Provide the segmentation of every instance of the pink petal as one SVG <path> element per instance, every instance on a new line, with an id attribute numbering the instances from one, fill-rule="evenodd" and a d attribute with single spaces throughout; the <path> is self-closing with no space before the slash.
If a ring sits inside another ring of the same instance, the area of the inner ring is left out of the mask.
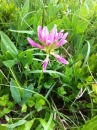
<path id="1" fill-rule="evenodd" d="M 67 40 L 65 40 L 68 34 L 68 32 L 64 34 L 62 38 L 56 45 L 56 47 L 60 47 L 61 46 L 67 42 Z"/>
<path id="2" fill-rule="evenodd" d="M 67 35 L 68 37 L 68 32 L 66 32 L 63 36 L 62 40 L 63 39 L 66 39 Z"/>
<path id="3" fill-rule="evenodd" d="M 49 56 L 48 54 L 45 60 L 44 60 L 43 64 L 42 68 L 43 66 L 43 70 L 46 70 L 47 65 L 49 61 Z"/>
<path id="4" fill-rule="evenodd" d="M 42 37 L 42 27 L 40 26 L 39 25 L 37 30 L 38 32 L 38 37 L 41 42 L 43 42 Z"/>
<path id="5" fill-rule="evenodd" d="M 46 41 L 47 37 L 49 33 L 48 30 L 49 29 L 45 26 L 42 31 L 43 36 L 42 37 L 43 41 L 47 42 Z"/>
<path id="6" fill-rule="evenodd" d="M 55 24 L 53 29 L 52 29 L 50 33 L 52 36 L 52 41 L 53 43 L 56 39 L 58 35 L 57 30 L 57 26 Z"/>
<path id="7" fill-rule="evenodd" d="M 47 45 L 50 45 L 54 43 L 58 34 L 57 31 L 56 25 L 53 26 L 55 27 L 51 30 L 50 34 L 48 34 L 46 41 Z"/>
<path id="8" fill-rule="evenodd" d="M 39 44 L 38 44 L 32 40 L 32 39 L 28 37 L 27 39 L 31 46 L 41 49 L 43 49 L 43 47 Z"/>
<path id="9" fill-rule="evenodd" d="M 57 58 L 58 61 L 64 64 L 69 64 L 67 60 L 57 54 L 53 53 L 50 53 L 56 58 Z"/>
<path id="10" fill-rule="evenodd" d="M 47 45 L 51 45 L 52 43 L 51 39 L 50 41 L 49 39 L 49 37 L 46 41 L 46 42 Z"/>
<path id="11" fill-rule="evenodd" d="M 59 39 L 63 37 L 63 34 L 64 30 L 62 30 L 58 33 L 58 37 L 57 38 Z"/>
<path id="12" fill-rule="evenodd" d="M 57 28 L 56 23 L 53 28 L 50 32 L 50 33 L 55 35 L 57 32 Z"/>
<path id="13" fill-rule="evenodd" d="M 38 26 L 38 36 L 39 40 L 43 43 L 41 44 L 45 44 L 46 43 L 46 39 L 48 39 L 49 31 L 48 33 L 48 29 L 45 25 L 43 29 L 42 28 L 41 26 Z"/>

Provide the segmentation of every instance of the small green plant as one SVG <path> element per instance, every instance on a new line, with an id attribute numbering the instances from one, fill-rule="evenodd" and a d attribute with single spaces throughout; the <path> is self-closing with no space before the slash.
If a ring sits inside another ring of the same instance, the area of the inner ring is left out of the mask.
<path id="1" fill-rule="evenodd" d="M 6 31 L 10 28 L 10 24 L 13 22 L 16 23 L 18 16 L 18 14 L 19 8 L 17 8 L 13 0 L 9 1 L 5 0 L 0 0 L 0 30 L 7 32 Z"/>

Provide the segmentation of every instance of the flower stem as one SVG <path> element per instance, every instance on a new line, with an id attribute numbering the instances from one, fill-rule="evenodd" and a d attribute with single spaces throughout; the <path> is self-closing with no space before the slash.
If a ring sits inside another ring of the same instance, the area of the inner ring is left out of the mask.
<path id="1" fill-rule="evenodd" d="M 20 89 L 21 87 L 21 86 L 13 70 L 14 69 L 10 69 L 11 72 L 13 77 L 17 84 Z"/>

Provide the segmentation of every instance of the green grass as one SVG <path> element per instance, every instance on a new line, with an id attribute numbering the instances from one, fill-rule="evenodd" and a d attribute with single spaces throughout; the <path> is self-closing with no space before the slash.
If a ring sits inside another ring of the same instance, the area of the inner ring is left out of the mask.
<path id="1" fill-rule="evenodd" d="M 9 1 L 5 0 L 0 0 L 0 34 L 1 38 L 0 45 L 0 119 L 0 128 L 5 130 L 9 129 L 14 130 L 87 130 L 96 130 L 97 128 L 97 86 L 97 44 L 96 46 L 97 38 L 97 0 L 55 0 L 32 0 L 13 0 Z M 43 72 L 42 68 L 42 64 L 46 54 L 42 51 L 38 49 L 30 47 L 26 37 L 30 37 L 39 44 L 40 42 L 38 39 L 37 32 L 37 28 L 40 24 L 42 27 L 47 26 L 50 31 L 53 27 L 56 23 L 58 30 L 58 32 L 62 29 L 69 34 L 66 40 L 69 41 L 64 45 L 55 51 L 68 60 L 69 64 L 67 65 L 60 64 L 57 60 L 50 56 L 50 62 L 47 67 L 47 70 Z"/>

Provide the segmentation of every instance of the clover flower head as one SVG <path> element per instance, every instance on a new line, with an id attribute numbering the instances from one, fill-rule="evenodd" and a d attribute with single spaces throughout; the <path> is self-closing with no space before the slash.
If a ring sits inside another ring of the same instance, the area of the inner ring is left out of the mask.
<path id="1" fill-rule="evenodd" d="M 55 24 L 54 27 L 49 33 L 47 26 L 45 26 L 44 25 L 43 30 L 41 26 L 38 26 L 38 38 L 41 43 L 41 45 L 37 43 L 30 38 L 28 37 L 27 39 L 31 46 L 36 47 L 34 48 L 38 48 L 46 52 L 46 57 L 44 61 L 43 62 L 43 70 L 46 70 L 47 64 L 48 66 L 49 59 L 49 55 L 53 55 L 58 61 L 64 64 L 68 64 L 68 61 L 59 55 L 54 52 L 54 50 L 65 44 L 67 42 L 66 38 L 68 34 L 68 33 L 67 31 L 64 35 L 63 32 L 65 30 L 60 30 L 60 32 L 57 32 L 57 28 Z"/>

